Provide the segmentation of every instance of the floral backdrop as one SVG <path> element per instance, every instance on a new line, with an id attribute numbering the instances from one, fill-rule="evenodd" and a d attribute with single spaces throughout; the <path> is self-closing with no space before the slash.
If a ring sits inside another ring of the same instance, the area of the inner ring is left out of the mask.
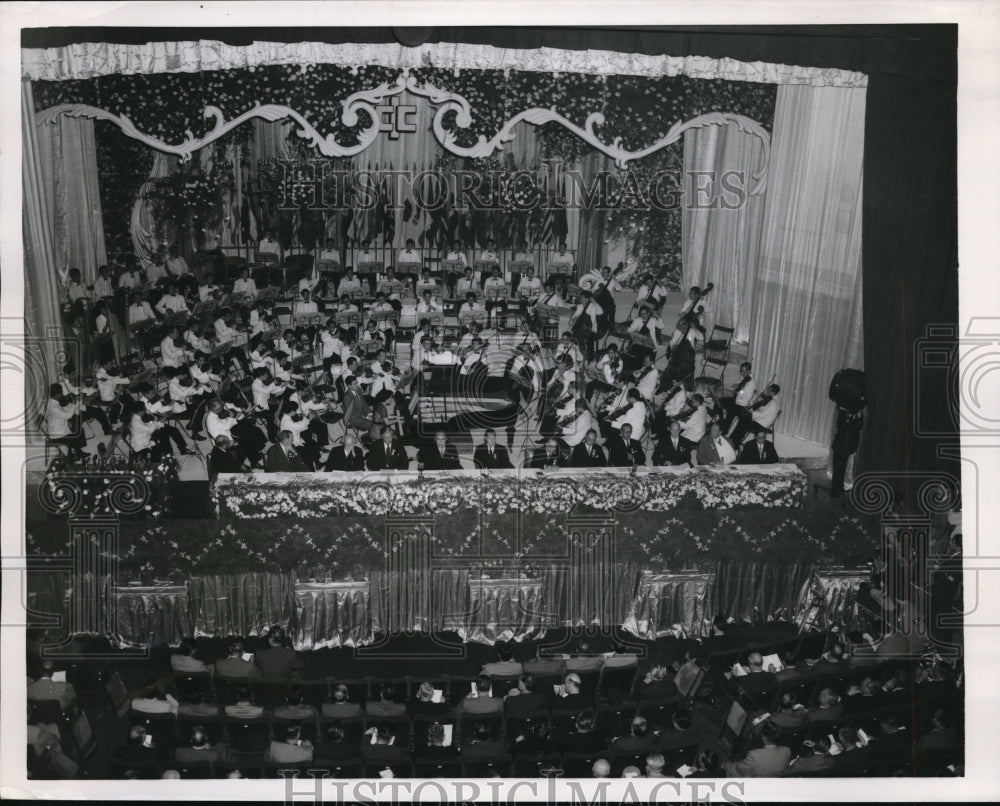
<path id="1" fill-rule="evenodd" d="M 458 128 L 454 111 L 444 116 L 444 127 L 455 133 L 459 146 L 470 146 L 482 135 L 489 140 L 514 113 L 530 107 L 553 109 L 581 127 L 590 112 L 601 112 L 605 120 L 595 131 L 608 144 L 620 137 L 622 145 L 633 150 L 650 145 L 662 137 L 673 124 L 716 110 L 746 116 L 771 130 L 777 85 L 679 76 L 666 77 L 614 76 L 509 70 L 451 70 L 422 66 L 410 72 L 418 81 L 461 94 L 471 104 L 472 122 L 467 129 Z M 279 65 L 221 71 L 102 76 L 94 79 L 32 83 L 36 110 L 63 103 L 86 103 L 126 117 L 141 131 L 173 144 L 205 135 L 211 123 L 202 116 L 205 106 L 218 106 L 227 121 L 251 109 L 255 103 L 286 105 L 302 114 L 323 136 L 332 135 L 343 147 L 358 143 L 358 133 L 372 124 L 363 110 L 354 126 L 343 125 L 340 101 L 356 92 L 398 80 L 402 70 L 385 66 Z M 533 243 L 557 244 L 565 235 L 559 205 L 549 206 L 540 220 L 506 210 L 471 220 L 446 211 L 422 220 L 421 245 L 441 246 L 456 237 L 470 247 L 492 237 L 504 248 L 524 238 Z M 625 239 L 641 271 L 653 271 L 671 288 L 679 286 L 680 209 L 611 211 L 604 226 L 605 239 Z M 134 153 L 123 134 L 110 132 L 114 124 L 98 123 L 98 160 L 108 241 L 113 251 L 129 249 L 127 214 L 152 160 Z M 343 242 L 376 236 L 390 244 L 406 211 L 390 211 L 391 223 L 377 215 L 333 217 L 323 223 L 314 216 L 275 214 L 264 191 L 256 197 L 254 237 L 273 226 L 286 244 L 296 237 L 305 242 L 323 228 Z M 586 143 L 556 123 L 539 127 L 540 156 L 575 164 L 592 151 Z M 640 178 L 658 170 L 678 170 L 683 146 L 676 144 L 633 164 Z M 201 203 L 197 217 L 201 222 L 221 216 L 221 200 L 217 216 Z M 206 177 L 205 193 L 218 197 L 213 186 L 223 180 Z M 178 216 L 175 208 L 171 225 L 185 227 L 196 223 Z M 477 161 L 466 161 L 462 168 L 478 168 Z M 547 195 L 558 189 L 544 188 Z"/>

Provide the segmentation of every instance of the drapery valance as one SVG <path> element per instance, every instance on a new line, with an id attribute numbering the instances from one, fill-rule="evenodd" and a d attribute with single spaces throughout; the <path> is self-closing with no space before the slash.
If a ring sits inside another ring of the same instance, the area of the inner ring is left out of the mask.
<path id="1" fill-rule="evenodd" d="M 816 86 L 867 87 L 866 74 L 833 68 L 808 67 L 695 56 L 680 57 L 593 50 L 578 51 L 552 48 L 524 50 L 455 43 L 429 43 L 413 48 L 395 44 L 255 42 L 247 46 L 234 46 L 215 40 L 132 44 L 108 43 L 75 43 L 64 47 L 22 50 L 22 79 L 54 81 L 117 74 L 192 72 L 284 64 L 382 65 L 392 67 L 432 66 L 451 69 L 511 69 L 546 72 L 559 71 L 605 75 L 670 76 L 683 75 L 695 78 L 716 78 L 774 84 L 802 84 Z"/>

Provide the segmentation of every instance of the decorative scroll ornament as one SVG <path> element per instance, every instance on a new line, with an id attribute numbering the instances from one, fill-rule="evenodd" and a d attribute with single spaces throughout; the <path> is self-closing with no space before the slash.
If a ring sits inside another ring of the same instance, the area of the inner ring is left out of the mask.
<path id="1" fill-rule="evenodd" d="M 116 517 L 122 515 L 133 515 L 142 511 L 150 496 L 148 484 L 140 475 L 134 473 L 69 471 L 71 472 L 49 474 L 39 487 L 39 501 L 43 509 L 51 514 L 87 517 Z"/>
<path id="2" fill-rule="evenodd" d="M 455 125 L 465 130 L 472 125 L 471 107 L 467 99 L 456 93 L 440 89 L 429 83 L 419 83 L 418 79 L 404 71 L 393 85 L 384 82 L 375 88 L 354 93 L 342 102 L 341 122 L 350 129 L 358 125 L 360 110 L 367 112 L 372 122 L 370 126 L 357 133 L 358 144 L 346 146 L 339 144 L 333 134 L 323 136 L 298 112 L 284 105 L 270 104 L 258 105 L 227 122 L 220 108 L 206 105 L 204 116 L 215 120 L 213 128 L 203 137 L 196 139 L 188 129 L 183 143 L 173 145 L 139 131 L 128 117 L 85 104 L 60 104 L 36 113 L 36 125 L 51 124 L 62 115 L 107 120 L 117 125 L 127 135 L 159 151 L 175 155 L 183 162 L 189 161 L 194 153 L 251 119 L 258 118 L 271 122 L 290 119 L 297 125 L 296 135 L 306 140 L 323 155 L 329 157 L 352 157 L 365 151 L 379 135 L 377 105 L 406 91 L 428 99 L 431 104 L 438 107 L 432 122 L 433 134 L 444 149 L 458 156 L 472 158 L 486 158 L 515 138 L 515 127 L 523 121 L 536 126 L 557 123 L 612 159 L 622 169 L 631 161 L 644 158 L 679 140 L 686 131 L 707 126 L 735 123 L 740 130 L 758 138 L 763 146 L 760 165 L 753 173 L 752 195 L 764 192 L 770 153 L 770 137 L 761 124 L 743 115 L 721 112 L 711 112 L 673 125 L 667 133 L 653 144 L 634 151 L 623 148 L 621 136 L 607 145 L 594 130 L 606 122 L 601 112 L 589 113 L 582 128 L 552 109 L 530 108 L 511 117 L 491 139 L 481 135 L 473 146 L 465 147 L 458 144 L 456 133 L 445 128 L 443 118 L 451 111 L 456 112 Z"/>

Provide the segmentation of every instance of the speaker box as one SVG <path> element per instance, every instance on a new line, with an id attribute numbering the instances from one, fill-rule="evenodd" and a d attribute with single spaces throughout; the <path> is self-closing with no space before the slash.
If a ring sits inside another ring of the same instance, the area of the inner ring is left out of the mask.
<path id="1" fill-rule="evenodd" d="M 859 411 L 866 406 L 866 390 L 864 372 L 856 369 L 842 369 L 835 374 L 831 382 L 829 390 L 829 398 L 839 406 L 854 411 Z"/>

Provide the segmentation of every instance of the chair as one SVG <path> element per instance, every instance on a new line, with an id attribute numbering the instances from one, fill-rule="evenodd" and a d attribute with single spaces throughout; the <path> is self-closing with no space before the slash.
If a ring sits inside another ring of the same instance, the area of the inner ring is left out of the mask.
<path id="1" fill-rule="evenodd" d="M 414 765 L 416 778 L 429 778 L 452 779 L 462 777 L 463 769 L 463 762 L 459 759 L 444 761 L 422 760 L 417 758 Z"/>
<path id="2" fill-rule="evenodd" d="M 238 692 L 250 682 L 244 678 L 230 678 L 219 676 L 215 676 L 213 682 L 216 698 L 220 705 L 236 705 Z"/>
<path id="3" fill-rule="evenodd" d="M 200 726 L 204 729 L 209 744 L 214 744 L 225 741 L 225 730 L 222 716 L 218 715 L 214 717 L 182 716 L 177 716 L 177 732 L 180 740 L 185 741 L 190 737 L 195 727 Z"/>
<path id="4" fill-rule="evenodd" d="M 622 753 L 616 753 L 612 751 L 610 755 L 609 761 L 611 765 L 611 777 L 616 778 L 620 777 L 625 767 L 630 766 L 635 766 L 642 770 L 644 769 L 646 757 L 652 750 L 635 753 L 630 752 Z"/>
<path id="5" fill-rule="evenodd" d="M 271 738 L 271 730 L 268 722 L 264 717 L 253 720 L 243 720 L 227 719 L 225 724 L 229 748 L 234 754 L 253 755 L 262 754 L 267 751 Z"/>
<path id="6" fill-rule="evenodd" d="M 381 762 L 365 762 L 362 767 L 362 777 L 375 779 L 379 778 L 381 770 L 390 769 L 394 778 L 406 778 L 413 777 L 413 764 L 412 760 L 400 760 L 389 763 Z"/>
<path id="7" fill-rule="evenodd" d="M 512 689 L 517 687 L 519 682 L 520 676 L 516 675 L 511 676 L 491 675 L 490 678 L 492 685 L 494 696 L 503 696 Z M 537 685 L 535 690 L 541 690 Z"/>
<path id="8" fill-rule="evenodd" d="M 700 384 L 714 389 L 720 387 L 725 370 L 729 362 L 731 342 L 735 329 L 714 324 L 709 338 L 705 341 L 701 374 L 696 380 Z"/>
<path id="9" fill-rule="evenodd" d="M 638 670 L 638 665 L 621 668 L 606 668 L 602 670 L 599 686 L 599 696 L 613 702 L 617 700 L 621 701 L 630 700 Z M 617 692 L 617 696 L 613 696 Z"/>
<path id="10" fill-rule="evenodd" d="M 298 688 L 301 694 L 303 703 L 311 705 L 316 708 L 319 709 L 323 702 L 327 700 L 330 695 L 328 680 L 312 681 L 299 683 Z"/>
<path id="11" fill-rule="evenodd" d="M 200 696 L 209 695 L 212 691 L 212 681 L 210 672 L 197 672 L 195 673 L 174 674 L 173 683 L 177 698 L 182 701 L 192 700 Z"/>
<path id="12" fill-rule="evenodd" d="M 475 725 L 481 722 L 486 723 L 490 728 L 492 738 L 498 738 L 503 734 L 504 720 L 503 714 L 492 714 L 488 715 L 474 714 L 461 714 L 457 724 L 458 730 L 458 734 L 460 738 L 473 735 Z"/>
<path id="13" fill-rule="evenodd" d="M 640 703 L 637 707 L 637 714 L 646 718 L 649 724 L 652 729 L 669 728 L 678 709 L 678 702 L 675 700 L 668 702 L 650 702 Z"/>
<path id="14" fill-rule="evenodd" d="M 595 716 L 596 727 L 606 738 L 628 734 L 632 720 L 636 714 L 636 707 L 632 705 L 611 706 L 601 705 L 597 710 Z"/>
<path id="15" fill-rule="evenodd" d="M 285 704 L 287 701 L 289 684 L 287 682 L 281 681 L 251 681 L 251 687 L 253 698 L 253 702 L 265 708 L 273 708 Z"/>
<path id="16" fill-rule="evenodd" d="M 28 699 L 28 724 L 55 723 L 64 726 L 68 726 L 74 706 L 72 705 L 65 711 L 58 700 L 34 700 Z"/>
<path id="17" fill-rule="evenodd" d="M 606 757 L 606 753 L 601 751 L 583 752 L 567 752 L 562 755 L 562 767 L 565 777 L 570 778 L 587 778 L 591 777 L 593 765 L 597 759 Z"/>
<path id="18" fill-rule="evenodd" d="M 538 716 L 508 717 L 505 722 L 505 732 L 510 742 L 514 741 L 517 737 L 522 735 L 526 736 L 530 734 L 536 725 L 548 722 L 546 715 L 542 714 Z"/>
<path id="19" fill-rule="evenodd" d="M 176 769 L 180 774 L 182 779 L 210 779 L 215 777 L 214 764 L 212 761 L 197 761 L 193 762 L 174 762 L 172 769 Z"/>
<path id="20" fill-rule="evenodd" d="M 550 729 L 553 736 L 565 736 L 574 733 L 576 729 L 576 718 L 579 712 L 578 710 L 566 711 L 554 710 L 551 715 L 550 720 Z"/>
<path id="21" fill-rule="evenodd" d="M 288 725 L 294 721 L 299 721 L 301 728 L 301 738 L 311 741 L 315 741 L 318 733 L 318 723 L 315 716 L 311 719 L 295 720 L 284 717 L 271 717 L 271 722 L 272 734 L 277 737 L 283 736 Z"/>

